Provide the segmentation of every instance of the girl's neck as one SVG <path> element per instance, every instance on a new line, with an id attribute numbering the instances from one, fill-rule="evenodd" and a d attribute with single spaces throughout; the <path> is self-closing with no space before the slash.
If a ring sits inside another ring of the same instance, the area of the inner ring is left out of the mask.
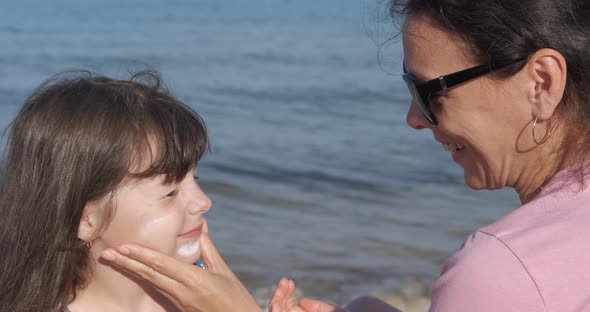
<path id="1" fill-rule="evenodd" d="M 139 311 L 154 312 L 176 312 L 179 310 L 167 299 L 153 288 L 137 278 L 116 268 L 103 263 L 98 257 L 96 260 L 93 274 L 88 285 L 77 293 L 76 298 L 69 306 L 70 312 L 94 312 L 102 311 L 125 312 Z"/>

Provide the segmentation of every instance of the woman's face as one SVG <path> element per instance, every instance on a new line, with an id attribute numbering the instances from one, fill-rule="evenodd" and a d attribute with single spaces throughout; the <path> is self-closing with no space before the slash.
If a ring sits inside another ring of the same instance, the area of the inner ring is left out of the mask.
<path id="1" fill-rule="evenodd" d="M 431 129 L 435 138 L 447 150 L 457 150 L 452 153 L 452 159 L 464 168 L 464 177 L 467 185 L 475 189 L 494 189 L 514 184 L 518 178 L 519 170 L 526 164 L 525 153 L 518 152 L 532 147 L 526 140 L 522 140 L 521 135 L 525 130 L 530 132 L 531 114 L 530 105 L 520 105 L 528 102 L 523 79 L 521 73 L 506 79 L 491 79 L 491 73 L 451 88 L 431 98 L 431 108 L 439 122 L 438 126 L 433 126 L 425 119 L 416 103 L 412 102 L 407 115 L 407 124 L 416 129 Z M 407 71 L 420 81 L 425 81 L 478 65 L 468 56 L 463 42 L 434 26 L 428 18 L 420 16 L 408 16 L 405 22 L 403 32 L 404 62 Z"/>
<path id="2" fill-rule="evenodd" d="M 195 180 L 192 169 L 179 183 L 163 184 L 164 176 L 144 179 L 132 179 L 122 184 L 115 193 L 113 203 L 115 211 L 113 218 L 105 230 L 94 242 L 96 248 L 103 249 L 116 246 L 125 243 L 136 243 L 153 249 L 188 263 L 193 263 L 200 257 L 199 242 L 205 214 L 211 206 L 211 201 L 203 192 Z"/>

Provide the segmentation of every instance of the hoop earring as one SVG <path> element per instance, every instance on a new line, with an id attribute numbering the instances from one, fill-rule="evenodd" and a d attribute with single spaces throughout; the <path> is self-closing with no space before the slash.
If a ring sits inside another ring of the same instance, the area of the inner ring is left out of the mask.
<path id="1" fill-rule="evenodd" d="M 535 119 L 533 123 L 532 130 L 532 136 L 533 140 L 537 145 L 541 145 L 547 142 L 551 135 L 551 121 L 549 118 L 547 121 L 547 130 L 545 134 L 541 140 L 538 140 L 535 134 L 535 131 L 539 117 L 540 117 L 540 112 Z"/>
<path id="2" fill-rule="evenodd" d="M 89 251 L 91 248 L 93 243 L 92 240 L 90 240 L 86 242 L 85 246 Z"/>

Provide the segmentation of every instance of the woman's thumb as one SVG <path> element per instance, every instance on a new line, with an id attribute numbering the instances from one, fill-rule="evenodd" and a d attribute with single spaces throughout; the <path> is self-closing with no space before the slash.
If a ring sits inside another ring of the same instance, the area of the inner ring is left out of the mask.
<path id="1" fill-rule="evenodd" d="M 211 239 L 209 235 L 209 231 L 207 221 L 205 221 L 200 239 L 200 243 L 201 255 L 203 259 L 209 270 L 216 271 L 214 270 L 223 268 L 227 266 L 221 257 L 215 245 Z"/>

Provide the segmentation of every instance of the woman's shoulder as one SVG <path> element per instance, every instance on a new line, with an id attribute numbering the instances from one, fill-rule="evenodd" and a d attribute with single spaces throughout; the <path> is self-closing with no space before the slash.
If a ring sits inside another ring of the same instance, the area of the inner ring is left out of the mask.
<path id="1" fill-rule="evenodd" d="M 492 307 L 497 311 L 511 311 L 508 306 L 497 306 L 504 304 L 520 308 L 520 311 L 543 311 L 543 309 L 559 311 L 579 311 L 579 307 L 590 300 L 590 295 L 584 292 L 586 281 L 590 280 L 590 270 L 586 269 L 590 261 L 590 252 L 587 248 L 587 239 L 590 235 L 590 190 L 581 190 L 577 192 L 550 192 L 521 207 L 494 223 L 482 228 L 467 238 L 459 250 L 447 260 L 442 273 L 433 288 L 433 307 L 440 307 L 457 302 L 460 298 L 467 299 L 477 306 L 468 306 L 474 311 L 488 311 L 486 307 Z M 446 307 L 454 311 L 463 311 L 453 307 Z M 496 304 L 488 300 L 499 300 Z"/>
<path id="2" fill-rule="evenodd" d="M 557 188 L 553 185 L 544 190 L 536 199 L 515 210 L 491 224 L 481 228 L 478 232 L 493 238 L 504 244 L 520 257 L 533 256 L 537 255 L 540 249 L 544 249 L 553 244 L 562 248 L 579 248 L 586 245 L 586 238 L 590 233 L 590 188 L 585 186 L 580 188 L 571 186 Z"/>
<path id="3" fill-rule="evenodd" d="M 526 268 L 509 246 L 493 235 L 478 231 L 467 238 L 459 250 L 447 260 L 443 268 L 441 275 L 432 287 L 432 304 L 431 311 L 454 311 L 458 312 L 467 311 L 543 311 L 544 303 L 535 281 Z"/>
<path id="4" fill-rule="evenodd" d="M 508 276 L 521 278 L 523 283 L 528 284 L 533 280 L 528 271 L 525 265 L 521 260 L 521 256 L 507 243 L 495 235 L 481 231 L 477 231 L 467 237 L 459 249 L 452 256 L 448 258 L 443 267 L 439 281 L 452 280 L 456 280 L 485 281 L 489 284 L 494 280 L 493 277 Z M 530 285 L 535 286 L 534 282 Z"/>

